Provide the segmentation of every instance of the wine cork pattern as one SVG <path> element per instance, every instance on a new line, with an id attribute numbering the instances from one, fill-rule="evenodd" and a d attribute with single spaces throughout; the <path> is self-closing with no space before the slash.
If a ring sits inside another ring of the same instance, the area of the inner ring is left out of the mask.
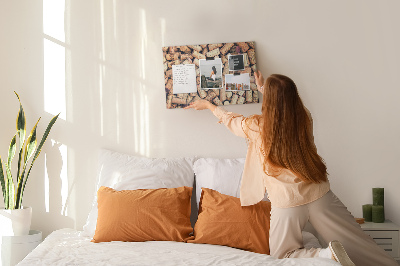
<path id="1" fill-rule="evenodd" d="M 257 71 L 256 61 L 255 42 L 237 42 L 235 43 L 222 43 L 212 44 L 190 45 L 162 47 L 163 57 L 164 75 L 166 99 L 166 106 L 168 109 L 181 108 L 185 107 L 189 104 L 199 99 L 205 99 L 217 105 L 246 104 L 259 102 L 259 97 L 256 84 L 255 83 L 254 72 Z M 250 90 L 244 91 L 226 91 L 225 87 L 221 89 L 200 89 L 200 60 L 208 58 L 221 58 L 222 66 L 222 73 L 223 85 L 225 82 L 225 75 L 235 73 L 229 70 L 228 55 L 244 54 L 244 63 L 245 69 L 238 72 L 242 73 L 248 73 L 250 76 Z M 187 93 L 173 94 L 173 83 L 172 66 L 180 64 L 194 64 L 196 73 L 197 93 Z"/>

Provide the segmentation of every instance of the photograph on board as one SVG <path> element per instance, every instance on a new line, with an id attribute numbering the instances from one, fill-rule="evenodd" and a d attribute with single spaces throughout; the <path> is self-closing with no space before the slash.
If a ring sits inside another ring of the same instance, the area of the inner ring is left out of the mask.
<path id="1" fill-rule="evenodd" d="M 228 55 L 228 59 L 229 71 L 236 71 L 243 70 L 245 69 L 244 62 L 244 56 L 243 54 L 240 54 L 236 55 Z"/>
<path id="2" fill-rule="evenodd" d="M 225 87 L 226 91 L 233 91 L 250 90 L 250 78 L 249 73 L 244 73 L 239 75 L 227 74 L 225 76 Z"/>
<path id="3" fill-rule="evenodd" d="M 201 59 L 199 60 L 200 76 L 200 88 L 203 89 L 221 89 L 222 87 L 222 63 L 221 58 L 216 58 L 211 60 Z"/>

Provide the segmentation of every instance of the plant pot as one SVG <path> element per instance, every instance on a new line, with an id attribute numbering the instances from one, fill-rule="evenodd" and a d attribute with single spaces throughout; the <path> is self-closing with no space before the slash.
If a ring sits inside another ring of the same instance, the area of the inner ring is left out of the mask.
<path id="1" fill-rule="evenodd" d="M 3 208 L 0 208 L 0 236 L 17 236 L 28 235 L 30 229 L 32 214 L 32 207 L 23 207 L 20 209 L 16 209 L 12 210 Z"/>

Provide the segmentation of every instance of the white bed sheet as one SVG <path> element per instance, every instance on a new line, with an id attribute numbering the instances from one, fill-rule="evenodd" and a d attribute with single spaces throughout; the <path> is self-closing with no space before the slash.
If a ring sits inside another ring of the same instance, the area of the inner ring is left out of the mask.
<path id="1" fill-rule="evenodd" d="M 280 265 L 328 266 L 330 265 L 335 266 L 340 265 L 332 260 L 320 258 L 285 259 L 279 260 L 267 255 L 259 254 L 223 246 L 163 241 L 137 242 L 120 242 L 94 243 L 90 242 L 91 238 L 83 236 L 82 232 L 71 229 L 60 229 L 51 234 L 34 250 L 22 261 L 18 264 L 19 266 L 30 265 L 98 265 L 161 265 L 165 266 L 190 265 L 244 265 L 248 266 L 257 265 Z"/>

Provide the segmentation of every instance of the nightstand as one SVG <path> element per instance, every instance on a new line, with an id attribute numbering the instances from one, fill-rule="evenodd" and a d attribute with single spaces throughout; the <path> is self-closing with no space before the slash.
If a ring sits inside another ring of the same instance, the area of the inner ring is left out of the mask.
<path id="1" fill-rule="evenodd" d="M 0 252 L 1 261 L 0 265 L 4 266 L 15 265 L 19 263 L 23 259 L 37 246 L 41 243 L 42 239 L 42 231 L 30 230 L 29 235 L 17 236 L 4 236 L 0 237 L 0 248 L 1 254 Z"/>
<path id="2" fill-rule="evenodd" d="M 380 246 L 392 256 L 395 260 L 400 261 L 400 254 L 399 235 L 400 227 L 389 220 L 387 220 L 383 223 L 366 222 L 360 225 L 363 231 L 372 237 L 376 243 Z"/>

